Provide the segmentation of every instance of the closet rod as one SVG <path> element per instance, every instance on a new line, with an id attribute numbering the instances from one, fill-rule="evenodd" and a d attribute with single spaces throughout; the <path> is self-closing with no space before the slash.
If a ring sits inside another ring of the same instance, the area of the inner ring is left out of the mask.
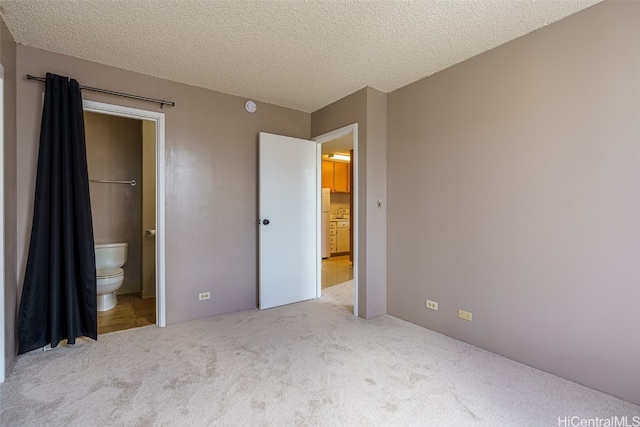
<path id="1" fill-rule="evenodd" d="M 163 105 L 175 106 L 175 102 L 168 101 L 146 97 L 113 91 L 105 89 L 98 88 L 80 85 L 80 90 L 86 90 L 101 93 L 118 96 L 160 104 L 161 108 L 163 108 Z M 27 74 L 27 80 L 34 80 L 42 82 L 46 82 L 46 79 L 42 77 L 38 77 Z"/>

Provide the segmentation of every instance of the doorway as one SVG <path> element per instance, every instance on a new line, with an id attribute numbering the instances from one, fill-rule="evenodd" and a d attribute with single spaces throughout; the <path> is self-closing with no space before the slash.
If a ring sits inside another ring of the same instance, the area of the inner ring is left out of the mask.
<path id="1" fill-rule="evenodd" d="M 319 160 L 318 169 L 320 177 L 332 171 L 334 180 L 333 184 L 325 179 L 319 179 L 319 197 L 322 198 L 322 188 L 332 188 L 329 198 L 329 221 L 328 230 L 323 230 L 322 223 L 323 207 L 319 213 L 318 241 L 320 247 L 318 252 L 323 256 L 319 257 L 318 274 L 318 296 L 321 296 L 322 289 L 353 279 L 353 314 L 357 316 L 358 308 L 358 266 L 357 259 L 358 235 L 357 230 L 358 220 L 357 215 L 358 185 L 357 139 L 358 128 L 356 123 L 313 138 L 318 144 Z M 327 243 L 327 250 L 323 254 L 322 245 L 323 237 Z M 337 154 L 348 155 L 340 161 Z M 318 206 L 322 206 L 322 200 L 318 200 Z M 332 160 L 333 164 L 323 163 Z M 345 239 L 349 244 L 345 245 Z M 346 180 L 346 184 L 341 180 Z"/>
<path id="2" fill-rule="evenodd" d="M 164 232 L 165 228 L 164 219 L 165 166 L 164 149 L 165 136 L 164 121 L 164 113 L 155 112 L 90 101 L 83 101 L 83 108 L 86 113 L 96 113 L 101 115 L 116 116 L 141 121 L 151 127 L 155 132 L 155 187 L 154 191 L 155 199 L 155 229 L 146 228 L 142 231 L 140 247 L 145 243 L 145 238 L 153 238 L 155 242 L 155 251 L 153 255 L 155 268 L 155 286 L 151 288 L 155 296 L 155 325 L 162 327 L 166 326 L 165 296 L 165 243 Z M 141 284 L 141 297 L 146 293 Z M 148 288 L 146 294 L 150 296 Z"/>
<path id="3" fill-rule="evenodd" d="M 126 243 L 126 254 L 122 284 L 116 288 L 116 297 L 100 296 L 104 290 L 103 280 L 98 280 L 98 335 L 110 332 L 154 324 L 156 319 L 155 306 L 155 215 L 155 174 L 156 163 L 155 154 L 155 124 L 150 121 L 84 111 L 84 116 L 86 147 L 91 205 L 93 220 L 93 232 L 96 245 L 101 245 L 101 250 L 96 249 L 96 259 L 101 261 L 100 251 L 111 250 L 103 244 Z M 107 266 L 99 262 L 99 271 Z M 108 310 L 105 303 L 106 299 L 111 302 Z"/>

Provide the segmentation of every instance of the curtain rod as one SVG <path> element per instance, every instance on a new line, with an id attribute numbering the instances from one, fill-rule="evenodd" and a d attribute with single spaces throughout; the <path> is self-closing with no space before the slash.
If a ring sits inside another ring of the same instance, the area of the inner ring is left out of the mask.
<path id="1" fill-rule="evenodd" d="M 160 104 L 161 108 L 163 108 L 163 105 L 175 106 L 175 102 L 168 101 L 146 97 L 135 95 L 104 89 L 86 86 L 81 85 L 78 87 L 82 90 L 86 90 L 101 93 L 118 96 Z M 42 82 L 46 82 L 46 79 L 42 77 L 37 77 L 27 74 L 27 80 L 34 80 Z"/>

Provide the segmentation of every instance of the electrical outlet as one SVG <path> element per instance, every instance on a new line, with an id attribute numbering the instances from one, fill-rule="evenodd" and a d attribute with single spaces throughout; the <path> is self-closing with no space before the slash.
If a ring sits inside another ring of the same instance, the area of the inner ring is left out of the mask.
<path id="1" fill-rule="evenodd" d="M 206 300 L 210 299 L 210 292 L 199 293 L 199 301 Z"/>
<path id="2" fill-rule="evenodd" d="M 470 321 L 472 321 L 472 313 L 467 311 L 461 310 L 459 310 L 458 317 L 465 320 Z"/>
<path id="3" fill-rule="evenodd" d="M 427 298 L 426 303 L 426 308 L 427 308 L 438 311 L 438 303 L 434 301 L 428 300 Z"/>

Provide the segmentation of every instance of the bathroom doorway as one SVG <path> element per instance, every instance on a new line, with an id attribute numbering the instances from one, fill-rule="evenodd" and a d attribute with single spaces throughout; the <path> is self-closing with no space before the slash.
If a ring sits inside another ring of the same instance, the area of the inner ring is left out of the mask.
<path id="1" fill-rule="evenodd" d="M 122 267 L 124 271 L 123 282 L 116 291 L 117 299 L 116 306 L 104 311 L 98 303 L 98 334 L 155 324 L 155 125 L 149 121 L 85 111 L 84 116 L 87 157 L 95 245 L 119 243 L 126 243 L 128 247 L 126 261 Z M 101 291 L 101 277 L 99 273 L 98 278 L 99 303 Z"/>
<path id="2" fill-rule="evenodd" d="M 101 311 L 98 304 L 98 334 L 155 324 L 155 208 L 155 123 L 148 121 L 85 111 L 84 117 L 92 217 L 95 244 L 127 243 L 128 247 L 126 263 L 124 267 L 124 283 L 116 290 L 117 300 L 116 306 L 106 311 Z"/>
<path id="3" fill-rule="evenodd" d="M 95 244 L 128 242 L 128 254 L 124 267 L 124 281 L 116 292 L 118 304 L 109 311 L 98 311 L 98 334 L 154 324 L 165 326 L 164 287 L 164 216 L 163 207 L 164 181 L 164 114 L 84 101 L 86 145 Z"/>

